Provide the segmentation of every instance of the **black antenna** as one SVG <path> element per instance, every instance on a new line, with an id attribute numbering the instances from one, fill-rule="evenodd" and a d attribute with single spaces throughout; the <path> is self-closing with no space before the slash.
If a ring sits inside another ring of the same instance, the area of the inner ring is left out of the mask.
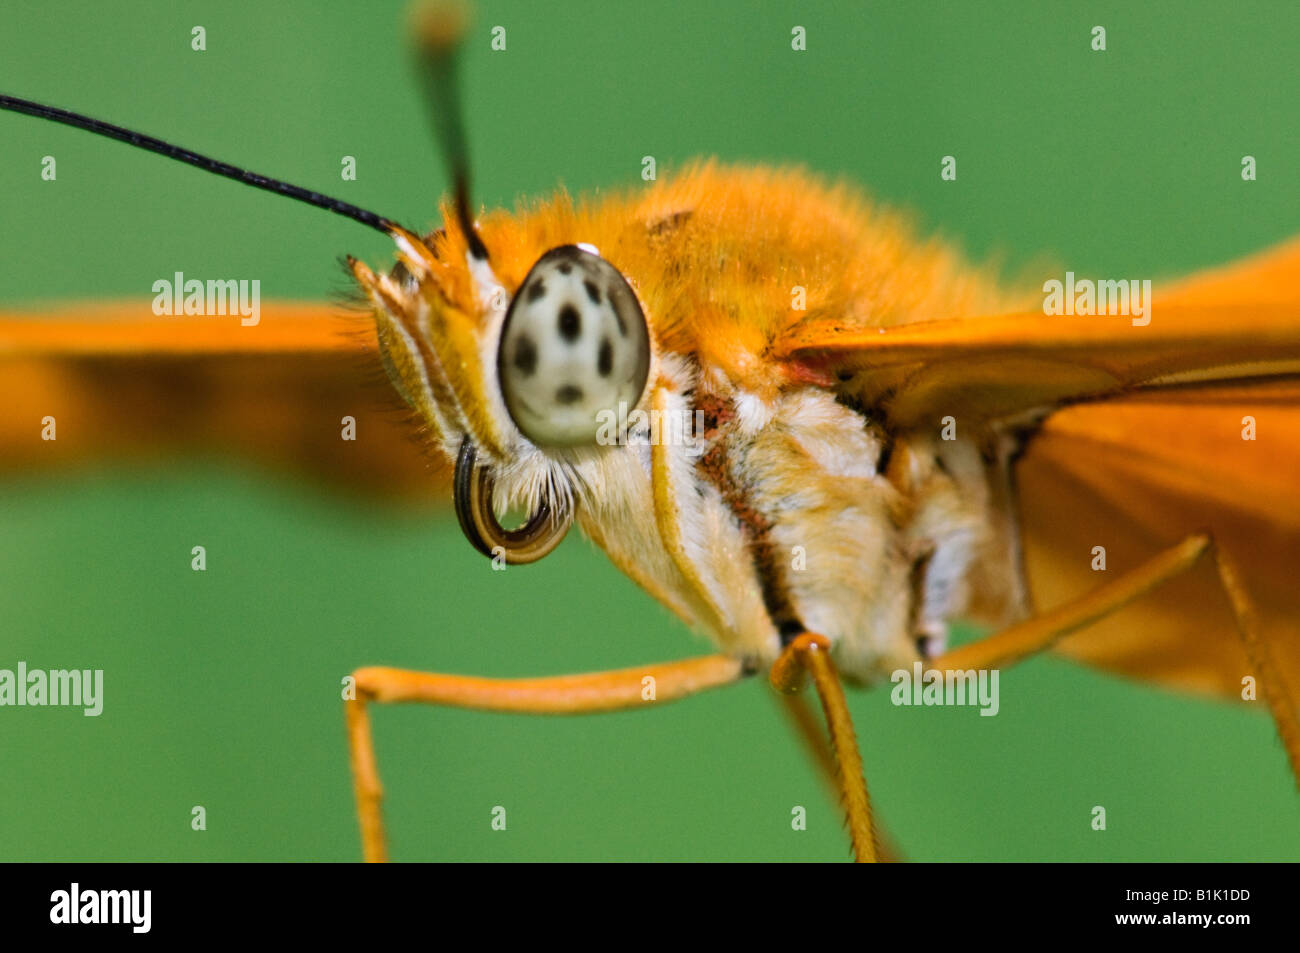
<path id="1" fill-rule="evenodd" d="M 446 161 L 453 178 L 457 216 L 470 252 L 475 258 L 486 261 L 489 253 L 474 225 L 470 204 L 468 146 L 462 116 L 457 73 L 459 42 L 467 27 L 468 15 L 465 4 L 456 2 L 431 2 L 415 7 L 413 21 L 422 83 L 432 109 L 435 133 L 443 148 Z"/>
<path id="2" fill-rule="evenodd" d="M 123 142 L 194 166 L 208 172 L 225 177 L 339 214 L 387 234 L 397 227 L 392 220 L 340 200 L 216 160 L 155 138 L 73 112 L 11 96 L 0 94 L 0 109 L 21 113 L 64 124 Z"/>

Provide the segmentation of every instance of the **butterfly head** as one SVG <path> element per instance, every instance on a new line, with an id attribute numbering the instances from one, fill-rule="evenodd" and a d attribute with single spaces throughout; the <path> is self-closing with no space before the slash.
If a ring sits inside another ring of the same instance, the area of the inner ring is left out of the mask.
<path id="1" fill-rule="evenodd" d="M 467 537 L 482 552 L 514 562 L 532 562 L 558 544 L 574 514 L 576 494 L 588 488 L 590 463 L 623 442 L 628 414 L 643 402 L 653 363 L 653 343 L 643 305 L 629 280 L 591 244 L 580 243 L 582 224 L 568 214 L 545 216 L 546 228 L 538 228 L 538 217 L 491 215 L 479 227 L 452 200 L 444 208 L 445 227 L 424 238 L 394 228 L 399 264 L 386 275 L 350 258 L 349 267 L 376 308 L 379 345 L 389 377 L 435 441 L 456 464 L 456 507 Z M 522 509 L 531 515 L 522 530 L 506 530 L 496 521 L 496 508 Z"/>

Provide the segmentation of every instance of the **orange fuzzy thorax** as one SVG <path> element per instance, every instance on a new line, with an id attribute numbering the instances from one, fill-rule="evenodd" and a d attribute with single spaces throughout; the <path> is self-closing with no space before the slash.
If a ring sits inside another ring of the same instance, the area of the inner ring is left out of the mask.
<path id="1" fill-rule="evenodd" d="M 919 241 L 904 216 L 874 205 L 851 186 L 829 186 L 802 170 L 734 167 L 705 162 L 641 189 L 575 201 L 566 193 L 522 205 L 513 215 L 498 211 L 485 214 L 478 223 L 495 273 L 512 295 L 543 252 L 563 244 L 589 243 L 625 275 L 641 299 L 657 345 L 666 351 L 697 356 L 701 364 L 721 369 L 735 385 L 768 396 L 787 383 L 806 382 L 806 368 L 781 364 L 783 339 L 803 321 L 832 318 L 848 328 L 883 327 L 940 318 L 991 313 L 1009 306 L 989 276 L 968 268 L 953 249 L 939 241 Z M 464 265 L 464 243 L 450 206 L 443 208 L 448 232 L 438 240 L 445 269 L 438 282 L 453 305 L 472 314 L 474 289 Z M 796 310 L 796 288 L 804 288 L 806 310 Z"/>

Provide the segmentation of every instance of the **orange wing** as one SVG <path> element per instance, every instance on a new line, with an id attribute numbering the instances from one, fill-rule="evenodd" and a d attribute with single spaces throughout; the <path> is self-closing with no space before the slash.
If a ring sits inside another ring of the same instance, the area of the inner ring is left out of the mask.
<path id="1" fill-rule="evenodd" d="M 903 426 L 935 426 L 950 413 L 963 427 L 1042 419 L 1014 468 L 1026 578 L 1035 605 L 1048 608 L 1095 587 L 1099 576 L 1091 570 L 1092 547 L 1106 547 L 1108 573 L 1121 572 L 1197 530 L 1209 529 L 1240 565 L 1288 683 L 1300 688 L 1300 482 L 1300 239 L 1249 260 L 1189 279 L 1155 296 L 1150 325 L 1136 328 L 1128 317 L 1046 316 L 1040 312 L 919 324 L 885 331 L 839 327 L 832 321 L 796 326 L 783 344 L 783 358 L 849 379 L 844 386 L 868 406 L 884 406 L 891 420 Z M 1061 644 L 1063 653 L 1110 669 L 1194 691 L 1240 696 L 1242 676 L 1250 673 L 1217 578 L 1208 564 Z M 1258 439 L 1243 439 L 1247 416 L 1254 419 Z"/>
<path id="2" fill-rule="evenodd" d="M 368 317 L 352 325 L 345 314 L 322 304 L 267 303 L 256 327 L 242 327 L 236 318 L 155 317 L 146 302 L 68 305 L 59 310 L 0 313 L 0 468 L 13 472 L 117 458 L 156 460 L 181 450 L 207 454 L 231 453 L 259 460 L 276 468 L 368 492 L 426 501 L 443 500 L 450 479 L 443 462 L 422 451 L 415 426 L 388 384 L 375 351 L 373 325 Z M 344 416 L 356 419 L 356 440 L 342 440 Z M 43 440 L 43 418 L 54 417 L 57 440 Z"/>
<path id="3" fill-rule="evenodd" d="M 1206 528 L 1242 567 L 1271 649 L 1286 673 L 1300 675 L 1300 523 L 1300 379 L 1288 379 L 1167 389 L 1063 409 L 1048 419 L 1016 469 L 1030 589 L 1041 605 L 1054 605 L 1095 585 L 1099 575 L 1089 569 L 1092 546 L 1105 546 L 1109 573 L 1134 567 L 1157 550 Z M 1251 674 L 1235 634 L 1232 615 L 1212 567 L 1205 561 L 1186 577 L 1176 579 L 1119 614 L 1065 640 L 1061 649 L 1071 656 L 1129 674 L 1161 680 L 1185 689 L 1239 695 L 1242 675 Z M 1242 440 L 1243 417 L 1254 418 L 1258 439 Z"/>

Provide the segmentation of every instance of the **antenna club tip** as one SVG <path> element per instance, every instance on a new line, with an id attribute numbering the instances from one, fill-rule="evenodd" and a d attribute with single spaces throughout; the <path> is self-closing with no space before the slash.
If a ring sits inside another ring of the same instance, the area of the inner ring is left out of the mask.
<path id="1" fill-rule="evenodd" d="M 420 0 L 412 6 L 410 18 L 411 28 L 417 43 L 431 54 L 442 55 L 452 52 L 459 44 L 467 31 L 470 20 L 470 5 L 464 0 Z"/>

